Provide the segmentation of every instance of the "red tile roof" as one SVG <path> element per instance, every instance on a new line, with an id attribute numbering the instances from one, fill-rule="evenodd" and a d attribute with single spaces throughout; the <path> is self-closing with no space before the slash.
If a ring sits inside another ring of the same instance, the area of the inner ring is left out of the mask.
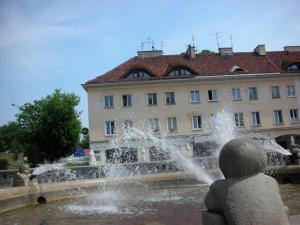
<path id="1" fill-rule="evenodd" d="M 175 55 L 165 55 L 154 57 L 148 57 L 144 58 L 136 56 L 128 60 L 111 70 L 87 82 L 86 84 L 114 82 L 120 82 L 129 79 L 124 79 L 124 76 L 134 69 L 142 69 L 147 71 L 155 76 L 155 77 L 149 79 L 166 79 L 166 74 L 172 67 L 183 66 L 190 68 L 190 70 L 196 73 L 196 76 L 213 76 L 230 74 L 230 70 L 234 65 L 244 69 L 249 73 L 268 73 L 283 72 L 286 67 L 291 63 L 296 62 L 300 62 L 300 52 L 295 52 L 275 51 L 273 52 L 267 52 L 267 56 L 260 56 L 253 52 L 234 53 L 232 56 L 220 56 L 220 54 L 211 54 L 207 55 L 201 54 L 197 54 L 195 58 L 188 58 L 185 54 Z"/>

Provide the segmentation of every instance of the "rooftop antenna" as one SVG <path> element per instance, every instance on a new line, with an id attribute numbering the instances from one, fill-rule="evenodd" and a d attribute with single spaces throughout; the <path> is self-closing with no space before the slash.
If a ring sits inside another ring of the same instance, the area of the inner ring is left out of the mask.
<path id="1" fill-rule="evenodd" d="M 148 36 L 146 44 L 147 42 L 148 45 L 148 50 L 150 50 L 150 46 L 152 38 L 150 36 L 149 38 Z"/>
<path id="2" fill-rule="evenodd" d="M 233 46 L 232 35 L 230 35 L 231 48 L 233 49 Z"/>
<path id="3" fill-rule="evenodd" d="M 192 35 L 192 47 L 195 47 L 195 42 L 194 35 Z"/>
<path id="4" fill-rule="evenodd" d="M 160 42 L 161 51 L 162 50 L 163 50 L 164 45 L 165 46 L 164 42 Z"/>
<path id="5" fill-rule="evenodd" d="M 221 33 L 223 32 L 216 32 L 215 35 L 217 43 L 218 49 L 220 48 L 219 39 L 221 37 L 220 34 Z"/>
<path id="6" fill-rule="evenodd" d="M 155 49 L 155 43 L 152 39 L 152 51 L 156 50 Z"/>
<path id="7" fill-rule="evenodd" d="M 141 51 L 144 51 L 145 44 L 148 42 L 141 42 Z"/>

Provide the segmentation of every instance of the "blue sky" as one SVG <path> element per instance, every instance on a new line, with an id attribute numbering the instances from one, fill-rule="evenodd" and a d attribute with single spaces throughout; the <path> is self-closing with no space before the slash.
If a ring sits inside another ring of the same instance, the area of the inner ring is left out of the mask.
<path id="1" fill-rule="evenodd" d="M 59 88 L 66 92 L 73 92 L 81 97 L 81 102 L 77 110 L 82 111 L 81 119 L 84 126 L 88 126 L 87 95 L 81 85 L 87 81 L 111 69 L 131 57 L 135 56 L 140 47 L 140 43 L 150 37 L 160 46 L 159 42 L 164 42 L 164 54 L 176 54 L 185 51 L 186 45 L 191 42 L 194 35 L 197 50 L 206 49 L 217 51 L 217 46 L 214 32 L 221 32 L 219 41 L 222 47 L 230 46 L 230 35 L 232 35 L 234 51 L 252 51 L 257 44 L 266 44 L 267 50 L 281 50 L 284 45 L 300 45 L 300 1 L 296 0 L 235 1 L 225 0 L 189 0 L 119 0 L 75 1 L 53 0 L 49 1 L 35 0 L 18 1 L 10 0 L 0 0 L 0 126 L 15 119 L 14 115 L 18 112 L 16 107 L 11 106 L 12 103 L 19 105 L 41 98 L 51 93 L 55 88 Z"/>

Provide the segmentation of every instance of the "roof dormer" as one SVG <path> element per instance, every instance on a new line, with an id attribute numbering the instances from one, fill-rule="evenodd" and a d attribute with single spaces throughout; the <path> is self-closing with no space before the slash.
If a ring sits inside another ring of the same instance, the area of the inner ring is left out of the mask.
<path id="1" fill-rule="evenodd" d="M 123 78 L 128 79 L 134 79 L 145 78 L 149 78 L 154 77 L 149 72 L 144 69 L 135 69 L 131 70 L 127 73 L 126 74 Z"/>
<path id="2" fill-rule="evenodd" d="M 300 69 L 300 62 L 295 62 L 291 63 L 287 66 L 285 70 L 290 71 L 299 71 Z"/>
<path id="3" fill-rule="evenodd" d="M 166 75 L 167 76 L 171 77 L 176 76 L 186 76 L 195 75 L 196 73 L 192 70 L 186 66 L 174 66 L 176 67 L 171 67 L 171 68 L 167 70 Z"/>
<path id="4" fill-rule="evenodd" d="M 233 73 L 240 72 L 248 72 L 248 71 L 236 65 L 235 65 L 232 67 L 231 68 L 229 72 Z"/>

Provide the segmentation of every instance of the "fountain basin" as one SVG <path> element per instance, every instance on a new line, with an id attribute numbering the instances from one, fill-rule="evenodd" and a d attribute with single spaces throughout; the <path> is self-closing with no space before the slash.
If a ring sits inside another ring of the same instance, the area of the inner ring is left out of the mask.
<path id="1" fill-rule="evenodd" d="M 148 186 L 161 186 L 170 184 L 175 185 L 188 183 L 193 184 L 199 183 L 191 174 L 184 172 L 169 172 L 171 173 L 150 174 L 138 176 L 133 176 L 99 179 L 91 179 L 70 181 L 53 183 L 47 183 L 39 184 L 36 182 L 29 186 L 5 188 L 6 189 L 0 189 L 0 213 L 26 206 L 49 202 L 86 195 L 92 191 L 119 189 Z M 207 170 L 208 174 L 215 176 L 220 176 L 220 170 Z"/>

